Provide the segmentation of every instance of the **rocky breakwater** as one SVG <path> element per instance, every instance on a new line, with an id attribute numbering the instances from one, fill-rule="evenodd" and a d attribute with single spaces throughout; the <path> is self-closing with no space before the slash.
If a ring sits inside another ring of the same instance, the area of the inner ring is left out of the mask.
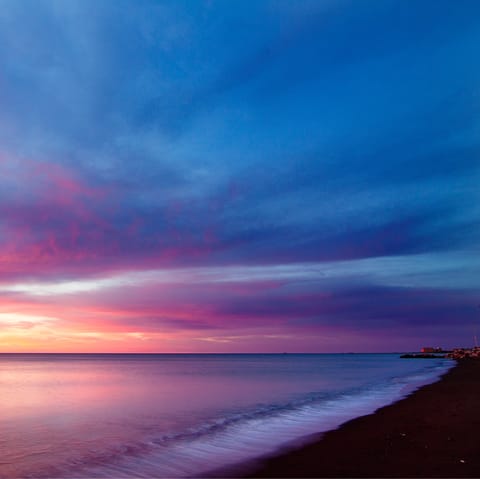
<path id="1" fill-rule="evenodd" d="M 411 359 L 433 359 L 444 358 L 447 356 L 443 354 L 442 354 L 420 353 L 408 353 L 400 356 L 400 358 Z"/>
<path id="2" fill-rule="evenodd" d="M 480 359 L 480 347 L 475 347 L 473 348 L 457 348 L 446 354 L 446 357 L 450 359 L 460 360 L 463 359 Z"/>

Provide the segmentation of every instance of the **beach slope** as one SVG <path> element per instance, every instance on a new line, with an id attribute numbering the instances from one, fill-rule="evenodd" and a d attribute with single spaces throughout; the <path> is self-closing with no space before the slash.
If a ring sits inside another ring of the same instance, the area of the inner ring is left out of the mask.
<path id="1" fill-rule="evenodd" d="M 480 477 L 480 360 L 465 360 L 460 362 L 437 382 L 423 387 L 406 398 L 379 410 L 373 414 L 349 421 L 338 429 L 326 433 L 316 442 L 260 462 L 248 477 Z"/>

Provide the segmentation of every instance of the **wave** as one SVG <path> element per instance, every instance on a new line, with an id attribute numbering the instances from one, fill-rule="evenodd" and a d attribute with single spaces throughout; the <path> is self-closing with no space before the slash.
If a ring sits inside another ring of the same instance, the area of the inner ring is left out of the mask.
<path id="1" fill-rule="evenodd" d="M 252 410 L 232 412 L 179 433 L 150 436 L 141 442 L 116 444 L 103 451 L 95 451 L 44 472 L 37 471 L 36 477 L 70 477 L 81 478 L 100 477 L 112 478 L 192 477 L 205 475 L 210 471 L 227 468 L 233 465 L 274 453 L 281 447 L 309 435 L 337 428 L 343 423 L 356 417 L 373 413 L 378 408 L 399 400 L 425 384 L 435 381 L 452 366 L 452 362 L 436 361 L 420 372 L 403 376 L 393 377 L 380 384 L 373 384 L 338 394 L 313 393 L 288 403 L 258 405 Z"/>

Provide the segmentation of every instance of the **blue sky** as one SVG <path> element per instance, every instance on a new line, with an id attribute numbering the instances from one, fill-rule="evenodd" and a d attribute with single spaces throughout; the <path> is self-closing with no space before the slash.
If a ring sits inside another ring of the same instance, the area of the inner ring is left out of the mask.
<path id="1" fill-rule="evenodd" d="M 474 1 L 279 1 L 232 2 L 33 1 L 5 1 L 0 16 L 0 262 L 0 347 L 6 350 L 253 351 L 320 351 L 413 349 L 431 342 L 449 346 L 471 342 L 473 324 L 480 323 L 480 304 L 479 86 L 480 5 Z"/>

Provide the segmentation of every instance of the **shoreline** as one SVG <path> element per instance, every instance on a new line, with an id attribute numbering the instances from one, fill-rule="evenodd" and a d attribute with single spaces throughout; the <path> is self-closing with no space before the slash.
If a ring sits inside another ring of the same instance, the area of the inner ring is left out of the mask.
<path id="1" fill-rule="evenodd" d="M 239 465 L 229 476 L 256 478 L 289 477 L 480 477 L 480 416 L 480 361 L 466 360 L 459 362 L 436 382 L 423 386 L 408 396 L 390 405 L 382 407 L 372 414 L 352 419 L 336 429 L 306 438 L 307 443 L 281 451 L 275 456 L 260 458 L 248 464 Z"/>

